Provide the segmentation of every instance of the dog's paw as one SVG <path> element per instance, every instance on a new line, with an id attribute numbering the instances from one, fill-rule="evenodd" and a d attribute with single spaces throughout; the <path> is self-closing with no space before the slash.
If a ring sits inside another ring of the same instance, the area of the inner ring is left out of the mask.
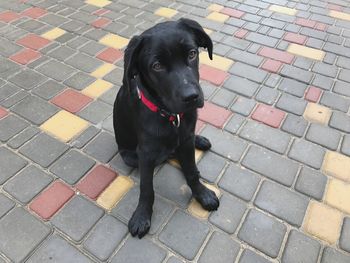
<path id="1" fill-rule="evenodd" d="M 210 149 L 211 148 L 211 144 L 209 140 L 205 137 L 198 135 L 196 135 L 195 138 L 195 148 L 199 149 L 200 150 L 206 151 Z"/>
<path id="2" fill-rule="evenodd" d="M 200 203 L 203 208 L 209 211 L 217 210 L 217 209 L 219 206 L 219 200 L 216 195 L 213 191 L 207 188 L 203 185 L 201 183 L 201 185 L 197 191 L 193 194 L 195 199 Z"/>
<path id="3" fill-rule="evenodd" d="M 143 209 L 137 208 L 129 221 L 128 225 L 129 231 L 133 237 L 138 236 L 140 239 L 148 233 L 151 226 L 151 213 L 148 212 Z"/>

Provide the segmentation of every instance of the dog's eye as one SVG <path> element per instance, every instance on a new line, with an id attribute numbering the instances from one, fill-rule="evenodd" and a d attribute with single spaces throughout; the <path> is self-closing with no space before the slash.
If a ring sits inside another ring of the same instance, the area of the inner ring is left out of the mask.
<path id="1" fill-rule="evenodd" d="M 190 50 L 188 55 L 188 59 L 190 60 L 194 60 L 197 56 L 197 51 L 195 50 Z"/>
<path id="2" fill-rule="evenodd" d="M 161 63 L 157 61 L 158 62 L 154 62 L 152 65 L 152 69 L 156 71 L 159 71 L 163 69 L 163 67 Z"/>

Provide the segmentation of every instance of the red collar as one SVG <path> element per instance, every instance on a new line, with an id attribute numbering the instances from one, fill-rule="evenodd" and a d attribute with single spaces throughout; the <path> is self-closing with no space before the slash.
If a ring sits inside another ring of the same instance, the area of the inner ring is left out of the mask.
<path id="1" fill-rule="evenodd" d="M 180 119 L 182 119 L 183 115 L 183 113 L 176 114 L 172 113 L 169 113 L 169 112 L 165 110 L 160 108 L 148 99 L 141 90 L 137 87 L 138 96 L 142 103 L 149 109 L 153 112 L 157 112 L 163 117 L 167 118 L 174 126 L 179 127 L 180 125 Z"/>

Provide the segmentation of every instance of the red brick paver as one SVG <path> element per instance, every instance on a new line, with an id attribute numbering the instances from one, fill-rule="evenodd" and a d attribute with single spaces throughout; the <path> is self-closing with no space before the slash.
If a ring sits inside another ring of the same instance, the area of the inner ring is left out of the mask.
<path id="1" fill-rule="evenodd" d="M 204 102 L 204 107 L 198 110 L 198 118 L 203 121 L 206 122 L 210 123 L 210 124 L 219 128 L 222 128 L 228 119 L 232 114 L 232 112 L 216 105 L 209 102 Z"/>
<path id="2" fill-rule="evenodd" d="M 314 28 L 316 24 L 316 21 L 306 19 L 302 18 L 297 18 L 296 20 L 296 24 L 302 26 L 312 28 Z"/>
<path id="3" fill-rule="evenodd" d="M 248 34 L 246 33 L 250 32 L 244 29 L 240 29 L 234 33 L 234 36 L 238 38 L 243 38 Z"/>
<path id="4" fill-rule="evenodd" d="M 305 99 L 311 102 L 317 102 L 319 99 L 322 93 L 322 90 L 318 88 L 311 86 L 310 86 L 306 92 L 305 95 Z"/>
<path id="5" fill-rule="evenodd" d="M 106 48 L 106 49 L 99 53 L 96 57 L 109 63 L 113 63 L 119 60 L 123 57 L 123 52 L 119 50 L 112 48 Z"/>
<path id="6" fill-rule="evenodd" d="M 277 129 L 280 125 L 285 115 L 286 114 L 282 111 L 273 107 L 267 105 L 261 104 L 257 106 L 257 107 L 254 111 L 251 117 L 252 119 L 256 120 L 273 127 Z"/>
<path id="7" fill-rule="evenodd" d="M 110 23 L 111 23 L 111 20 L 110 20 L 106 18 L 99 18 L 93 22 L 92 23 L 91 25 L 97 28 L 101 28 L 105 26 Z"/>
<path id="8" fill-rule="evenodd" d="M 8 116 L 8 114 L 7 110 L 3 108 L 0 106 L 0 119 L 6 116 L 7 114 Z"/>
<path id="9" fill-rule="evenodd" d="M 241 18 L 245 13 L 239 10 L 234 9 L 226 7 L 221 10 L 220 11 L 220 12 L 229 16 L 237 18 Z"/>
<path id="10" fill-rule="evenodd" d="M 26 48 L 8 58 L 16 62 L 24 65 L 29 63 L 41 57 L 41 54 L 38 52 L 31 49 L 26 49 Z"/>
<path id="11" fill-rule="evenodd" d="M 289 32 L 285 34 L 284 39 L 284 40 L 295 43 L 303 45 L 301 44 L 304 44 L 306 42 L 307 38 L 306 36 L 301 35 L 294 33 Z"/>
<path id="12" fill-rule="evenodd" d="M 16 43 L 32 49 L 37 50 L 38 50 L 44 47 L 50 43 L 51 41 L 37 35 L 33 34 L 29 34 L 24 37 L 18 40 Z"/>
<path id="13" fill-rule="evenodd" d="M 283 62 L 289 64 L 293 62 L 294 56 L 291 54 L 287 52 L 282 51 L 272 48 L 267 47 L 263 47 L 258 53 L 260 55 L 266 57 Z"/>
<path id="14" fill-rule="evenodd" d="M 269 59 L 265 60 L 261 67 L 263 69 L 270 72 L 277 73 L 283 64 L 283 63 L 280 62 L 272 59 Z"/>
<path id="15" fill-rule="evenodd" d="M 18 19 L 19 18 L 21 17 L 18 14 L 11 11 L 6 11 L 1 13 L 0 14 L 0 21 L 8 23 Z"/>
<path id="16" fill-rule="evenodd" d="M 30 8 L 29 8 L 22 12 L 22 15 L 25 16 L 30 17 L 34 19 L 38 18 L 46 14 L 47 12 L 47 11 L 41 8 L 37 7 L 32 7 Z"/>
<path id="17" fill-rule="evenodd" d="M 92 101 L 93 99 L 85 95 L 71 89 L 68 89 L 63 92 L 52 99 L 51 102 L 56 105 L 72 113 L 75 113 L 79 111 Z"/>
<path id="18" fill-rule="evenodd" d="M 201 65 L 200 68 L 199 73 L 200 71 L 200 78 L 204 80 L 208 81 L 214 84 L 215 85 L 220 86 L 225 80 L 228 77 L 228 73 L 225 72 L 206 65 Z"/>

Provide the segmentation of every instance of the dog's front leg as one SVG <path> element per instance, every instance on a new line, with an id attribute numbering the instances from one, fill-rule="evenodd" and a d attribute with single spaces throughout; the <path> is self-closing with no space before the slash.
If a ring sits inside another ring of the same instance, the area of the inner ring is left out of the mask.
<path id="1" fill-rule="evenodd" d="M 140 193 L 138 205 L 131 218 L 128 224 L 129 231 L 132 236 L 137 236 L 141 239 L 149 231 L 151 224 L 151 220 L 153 209 L 154 198 L 153 179 L 153 174 L 155 166 L 154 160 L 150 159 L 148 155 L 142 151 L 138 151 L 139 162 L 140 180 Z"/>
<path id="2" fill-rule="evenodd" d="M 177 150 L 177 157 L 179 161 L 186 179 L 187 183 L 191 189 L 193 197 L 201 204 L 203 208 L 209 211 L 216 210 L 219 205 L 219 201 L 214 192 L 209 189 L 202 184 L 199 179 L 199 172 L 195 162 L 195 157 L 194 136 L 192 136 L 187 139 L 181 143 Z"/>

